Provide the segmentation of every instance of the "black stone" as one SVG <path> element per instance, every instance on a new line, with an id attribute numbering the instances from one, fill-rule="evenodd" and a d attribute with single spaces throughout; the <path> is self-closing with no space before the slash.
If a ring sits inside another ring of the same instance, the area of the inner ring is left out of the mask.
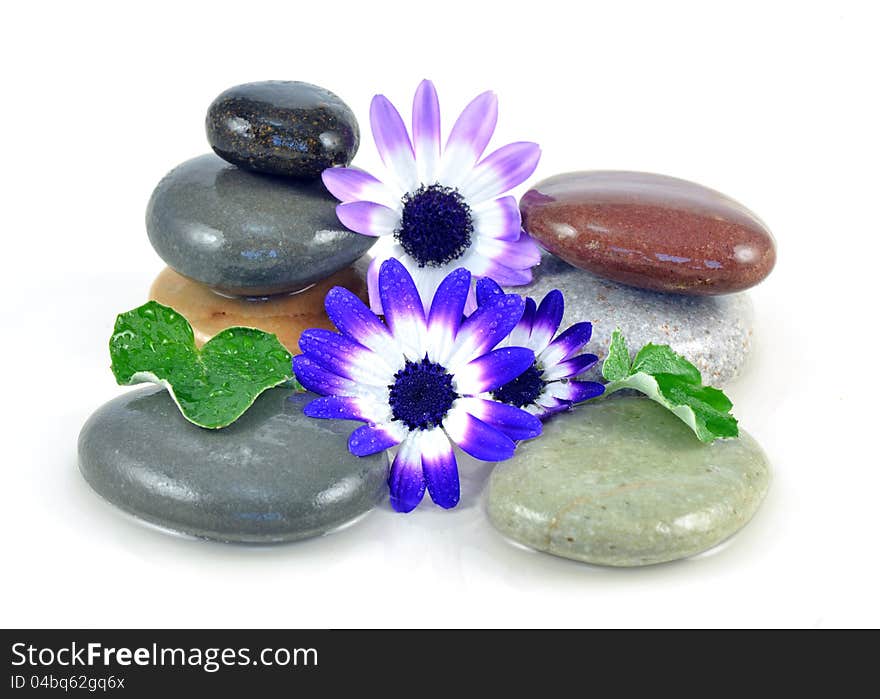
<path id="1" fill-rule="evenodd" d="M 315 179 L 326 168 L 349 165 L 359 146 L 359 128 L 354 113 L 340 98 L 328 90 L 308 83 L 291 81 L 266 81 L 245 84 L 230 88 L 217 97 L 209 107 L 206 120 L 207 137 L 212 149 L 221 157 L 229 162 L 251 170 L 277 175 Z"/>

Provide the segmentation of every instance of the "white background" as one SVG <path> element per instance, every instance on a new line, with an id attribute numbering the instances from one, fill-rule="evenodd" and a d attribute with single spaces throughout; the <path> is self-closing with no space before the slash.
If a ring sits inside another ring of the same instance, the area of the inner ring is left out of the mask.
<path id="1" fill-rule="evenodd" d="M 131 10 L 129 3 L 14 3 L 4 9 L 2 53 L 2 297 L 2 411 L 0 624 L 4 626 L 875 626 L 880 624 L 878 543 L 880 486 L 875 389 L 878 263 L 878 124 L 878 15 L 876 3 L 779 3 L 393 2 L 215 2 L 152 2 Z M 757 311 L 757 348 L 747 375 L 729 389 L 742 424 L 763 444 L 776 470 L 772 490 L 756 519 L 721 551 L 689 561 L 635 570 L 605 570 L 515 548 L 493 533 L 477 498 L 485 471 L 471 474 L 462 508 L 448 513 L 427 504 L 411 516 L 394 515 L 385 505 L 347 531 L 297 544 L 258 549 L 171 538 L 128 520 L 92 493 L 76 471 L 78 429 L 96 407 L 120 393 L 108 368 L 107 342 L 116 313 L 140 305 L 162 264 L 144 234 L 144 208 L 153 186 L 170 167 L 208 150 L 203 124 L 206 107 L 226 86 L 263 79 L 298 79 L 326 86 L 345 98 L 360 118 L 365 135 L 356 163 L 369 169 L 378 162 L 366 124 L 372 94 L 384 92 L 408 114 L 413 91 L 421 78 L 431 77 L 439 89 L 446 128 L 471 96 L 491 87 L 501 98 L 496 146 L 514 140 L 537 140 L 545 153 L 534 180 L 564 171 L 597 168 L 650 170 L 696 180 L 739 199 L 765 219 L 777 237 L 780 261 L 770 279 L 752 292 Z"/>

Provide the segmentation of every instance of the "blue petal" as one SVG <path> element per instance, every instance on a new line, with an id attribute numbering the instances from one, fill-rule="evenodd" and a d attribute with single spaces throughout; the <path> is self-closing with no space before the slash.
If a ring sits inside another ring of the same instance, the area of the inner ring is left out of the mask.
<path id="1" fill-rule="evenodd" d="M 399 340 L 415 346 L 420 345 L 420 336 L 425 327 L 424 307 L 415 283 L 403 264 L 393 257 L 382 263 L 379 273 L 379 291 L 386 323 L 392 334 Z M 418 337 L 411 337 L 414 333 Z"/>
<path id="2" fill-rule="evenodd" d="M 365 425 L 358 428 L 350 435 L 348 445 L 350 452 L 359 457 L 376 453 L 397 445 L 401 441 L 399 435 L 385 426 Z"/>
<path id="3" fill-rule="evenodd" d="M 421 457 L 414 436 L 411 436 L 403 442 L 394 459 L 389 476 L 390 503 L 393 509 L 399 512 L 410 512 L 420 503 L 424 495 L 426 484 L 422 468 Z"/>
<path id="4" fill-rule="evenodd" d="M 562 293 L 555 288 L 545 296 L 536 312 L 529 345 L 538 355 L 547 347 L 560 326 L 564 311 L 564 299 Z"/>
<path id="5" fill-rule="evenodd" d="M 522 321 L 524 323 L 528 322 L 530 330 L 531 332 L 531 327 L 534 323 L 537 310 L 537 305 L 533 298 L 527 297 L 523 314 Z"/>
<path id="6" fill-rule="evenodd" d="M 593 354 L 583 354 L 564 361 L 545 369 L 544 378 L 547 382 L 563 378 L 575 377 L 580 375 L 595 365 L 598 361 L 598 357 Z"/>
<path id="7" fill-rule="evenodd" d="M 434 503 L 443 508 L 452 508 L 458 504 L 460 497 L 460 484 L 457 463 L 452 446 L 442 430 L 438 429 L 428 433 L 423 433 L 421 441 L 421 449 L 422 469 L 428 491 Z"/>
<path id="8" fill-rule="evenodd" d="M 498 283 L 489 277 L 485 277 L 478 280 L 476 284 L 476 296 L 478 305 L 481 306 L 496 302 L 504 297 L 504 292 Z"/>
<path id="9" fill-rule="evenodd" d="M 298 381 L 308 390 L 321 395 L 337 394 L 342 395 L 357 395 L 359 391 L 357 385 L 349 379 L 339 376 L 321 366 L 305 354 L 293 357 L 292 362 L 293 371 Z"/>
<path id="10" fill-rule="evenodd" d="M 304 414 L 310 417 L 322 419 L 346 419 L 363 421 L 367 422 L 371 421 L 371 416 L 363 414 L 360 401 L 355 397 L 332 396 L 325 396 L 311 401 L 304 409 Z"/>
<path id="11" fill-rule="evenodd" d="M 515 449 L 515 444 L 507 435 L 463 410 L 456 410 L 448 414 L 443 426 L 450 438 L 464 451 L 475 458 L 486 461 L 500 461 L 511 457 Z"/>
<path id="12" fill-rule="evenodd" d="M 385 355 L 390 352 L 400 354 L 393 339 L 387 329 L 376 316 L 354 293 L 342 287 L 334 287 L 328 293 L 325 300 L 325 306 L 328 316 L 334 324 L 343 334 L 378 353 Z"/>
<path id="13" fill-rule="evenodd" d="M 538 407 L 542 410 L 541 419 L 546 419 L 556 414 L 571 410 L 572 406 L 572 403 L 568 401 L 555 398 L 547 398 Z"/>
<path id="14" fill-rule="evenodd" d="M 308 329 L 301 334 L 299 345 L 302 351 L 312 360 L 335 374 L 354 380 L 361 380 L 363 371 L 374 363 L 374 356 L 371 351 L 348 337 L 325 329 Z"/>
<path id="15" fill-rule="evenodd" d="M 456 345 L 450 360 L 450 367 L 459 367 L 492 349 L 508 336 L 521 317 L 525 306 L 524 300 L 519 295 L 511 294 L 493 304 L 479 307 L 462 323 L 456 341 Z"/>
<path id="16" fill-rule="evenodd" d="M 450 342 L 455 338 L 461 323 L 467 298 L 470 291 L 471 275 L 467 269 L 459 268 L 447 275 L 440 284 L 434 296 L 431 306 L 428 321 L 429 330 L 436 341 L 442 338 Z"/>
<path id="17" fill-rule="evenodd" d="M 588 322 L 580 322 L 571 326 L 553 340 L 550 344 L 539 356 L 541 362 L 546 368 L 573 356 L 585 346 L 590 341 L 592 330 L 592 324 Z"/>
<path id="18" fill-rule="evenodd" d="M 518 377 L 534 363 L 534 354 L 530 349 L 519 347 L 504 347 L 492 351 L 477 358 L 455 372 L 456 387 L 459 393 L 465 395 L 473 395 L 493 390 Z"/>
<path id="19" fill-rule="evenodd" d="M 605 389 L 604 385 L 597 382 L 570 380 L 564 384 L 560 383 L 553 383 L 553 394 L 558 398 L 569 401 L 572 403 L 579 403 L 599 396 L 603 394 Z"/>
<path id="20" fill-rule="evenodd" d="M 537 308 L 535 301 L 531 297 L 526 297 L 523 314 L 520 320 L 510 334 L 510 345 L 525 346 L 531 347 L 530 342 L 530 338 Z"/>
<path id="21" fill-rule="evenodd" d="M 465 411 L 487 424 L 501 431 L 513 440 L 531 439 L 540 435 L 542 431 L 542 423 L 537 417 L 522 409 L 495 401 L 475 397 L 462 399 L 461 404 Z"/>

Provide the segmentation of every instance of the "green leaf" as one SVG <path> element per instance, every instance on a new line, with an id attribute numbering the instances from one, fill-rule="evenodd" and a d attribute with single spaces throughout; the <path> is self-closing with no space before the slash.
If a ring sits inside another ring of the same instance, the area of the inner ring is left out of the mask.
<path id="1" fill-rule="evenodd" d="M 166 388 L 186 419 L 199 426 L 212 429 L 222 428 L 232 423 L 246 411 L 264 390 L 292 380 L 291 356 L 274 334 L 251 328 L 237 327 L 226 329 L 215 336 L 199 350 L 195 344 L 192 328 L 185 318 L 172 309 L 152 300 L 144 305 L 118 316 L 110 342 L 111 368 L 119 385 L 130 385 L 146 382 L 158 383 Z"/>
<path id="2" fill-rule="evenodd" d="M 609 381 L 621 380 L 629 375 L 631 366 L 630 356 L 625 339 L 620 329 L 616 329 L 613 334 L 608 353 L 602 367 L 602 374 L 605 379 Z"/>
<path id="3" fill-rule="evenodd" d="M 631 366 L 627 367 L 625 374 L 621 375 L 622 361 L 620 357 L 621 348 L 625 351 L 626 345 L 618 330 L 613 336 L 608 358 L 603 366 L 603 376 L 611 381 L 606 385 L 605 395 L 624 389 L 634 389 L 644 394 L 670 410 L 690 427 L 701 441 L 710 442 L 718 438 L 737 437 L 739 433 L 737 421 L 730 413 L 733 404 L 726 395 L 718 389 L 703 385 L 700 372 L 693 364 L 667 346 L 650 344 L 645 345 L 637 354 Z"/>
<path id="4" fill-rule="evenodd" d="M 658 345 L 649 342 L 637 353 L 629 373 L 641 372 L 653 375 L 662 374 L 669 374 L 677 376 L 688 383 L 701 384 L 702 380 L 700 372 L 695 366 L 682 356 L 677 354 L 667 345 Z"/>

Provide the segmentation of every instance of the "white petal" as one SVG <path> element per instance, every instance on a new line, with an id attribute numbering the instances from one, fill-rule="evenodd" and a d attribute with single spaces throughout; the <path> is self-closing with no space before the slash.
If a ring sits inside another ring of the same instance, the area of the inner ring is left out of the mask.
<path id="1" fill-rule="evenodd" d="M 514 241 L 518 239 L 521 233 L 521 217 L 516 199 L 512 195 L 484 202 L 472 207 L 474 216 L 474 225 L 477 235 L 502 240 L 509 240 Z"/>

